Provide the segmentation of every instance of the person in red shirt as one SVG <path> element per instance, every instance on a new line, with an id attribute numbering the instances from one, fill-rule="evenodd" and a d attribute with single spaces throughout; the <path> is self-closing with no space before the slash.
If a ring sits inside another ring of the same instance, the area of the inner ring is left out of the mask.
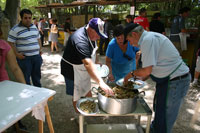
<path id="1" fill-rule="evenodd" d="M 146 10 L 147 9 L 143 8 L 141 10 L 140 8 L 139 15 L 139 16 L 134 19 L 134 23 L 136 23 L 142 26 L 145 30 L 149 31 L 149 23 L 147 18 L 146 17 Z"/>

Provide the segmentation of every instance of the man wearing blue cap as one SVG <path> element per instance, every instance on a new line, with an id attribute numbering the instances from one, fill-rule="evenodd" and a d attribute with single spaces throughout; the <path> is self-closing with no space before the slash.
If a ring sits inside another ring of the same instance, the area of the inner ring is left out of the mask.
<path id="1" fill-rule="evenodd" d="M 91 78 L 98 83 L 101 88 L 108 94 L 113 94 L 113 92 L 110 87 L 105 84 L 102 78 L 98 75 L 95 67 L 96 53 L 97 47 L 96 40 L 101 38 L 99 37 L 106 38 L 108 37 L 104 34 L 104 22 L 99 18 L 92 18 L 86 26 L 79 29 L 69 37 L 66 47 L 64 51 L 63 57 L 61 61 L 61 74 L 64 76 L 66 85 L 66 93 L 73 96 L 73 104 L 76 110 L 76 101 L 83 97 L 87 96 L 91 96 L 91 90 L 90 92 L 91 84 Z"/>
<path id="2" fill-rule="evenodd" d="M 143 29 L 143 27 L 136 24 L 129 24 L 125 29 L 125 34 L 126 38 L 130 43 L 132 45 L 139 47 L 141 51 L 142 55 L 142 68 L 134 71 L 128 74 L 127 75 L 124 80 L 126 85 L 129 78 L 135 75 L 141 77 L 146 78 L 151 75 L 152 80 L 156 82 L 156 90 L 154 98 L 154 105 L 155 117 L 152 123 L 151 130 L 154 133 L 171 133 L 173 126 L 178 114 L 180 106 L 188 90 L 190 84 L 191 78 L 189 71 L 189 69 L 183 61 L 177 50 L 171 41 L 165 36 L 161 34 L 154 32 L 148 32 Z"/>

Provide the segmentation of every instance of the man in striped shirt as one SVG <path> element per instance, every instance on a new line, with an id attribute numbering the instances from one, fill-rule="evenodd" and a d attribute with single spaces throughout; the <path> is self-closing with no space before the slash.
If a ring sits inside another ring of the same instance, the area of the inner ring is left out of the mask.
<path id="1" fill-rule="evenodd" d="M 30 84 L 30 77 L 32 80 L 32 82 L 34 86 L 41 87 L 40 78 L 41 80 L 41 67 L 42 63 L 41 50 L 41 45 L 39 32 L 35 25 L 33 24 L 32 23 L 32 13 L 31 11 L 27 9 L 23 9 L 20 13 L 21 20 L 19 24 L 15 25 L 9 32 L 8 39 L 8 41 L 12 47 L 16 55 L 18 64 L 23 72 L 25 79 L 27 84 Z"/>

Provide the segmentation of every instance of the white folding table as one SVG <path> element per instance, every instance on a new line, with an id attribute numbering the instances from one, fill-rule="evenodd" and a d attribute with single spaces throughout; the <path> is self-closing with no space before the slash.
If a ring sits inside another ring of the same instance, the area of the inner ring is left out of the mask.
<path id="1" fill-rule="evenodd" d="M 0 132 L 4 131 L 15 123 L 29 113 L 36 107 L 42 104 L 43 103 L 48 101 L 56 92 L 53 90 L 42 88 L 36 87 L 29 85 L 14 82 L 10 81 L 2 81 L 4 82 L 0 82 Z M 55 132 L 54 131 L 49 112 L 48 105 L 45 105 L 44 109 L 47 120 L 48 125 L 51 133 Z M 39 119 L 39 133 L 43 133 L 43 121 Z"/>

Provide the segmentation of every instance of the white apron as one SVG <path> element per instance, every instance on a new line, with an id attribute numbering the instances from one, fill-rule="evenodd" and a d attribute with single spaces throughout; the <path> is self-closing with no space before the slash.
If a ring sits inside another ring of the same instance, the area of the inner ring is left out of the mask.
<path id="1" fill-rule="evenodd" d="M 171 34 L 171 36 L 179 36 L 180 40 L 181 49 L 182 51 L 187 50 L 187 36 L 189 36 L 185 33 L 179 32 L 181 33 L 175 34 Z"/>
<path id="2" fill-rule="evenodd" d="M 73 64 L 69 62 L 63 58 L 62 59 L 62 60 L 69 64 L 73 66 L 74 72 L 74 90 L 73 101 L 77 101 L 78 100 L 82 97 L 83 97 L 90 91 L 91 85 L 91 79 L 89 74 L 84 65 L 84 64 L 79 65 Z M 88 38 L 91 46 L 92 46 L 93 50 L 91 55 L 92 59 L 92 60 L 95 64 L 96 56 L 96 52 L 98 48 L 95 40 L 95 47 L 93 47 L 91 40 L 90 41 L 89 36 Z"/>
<path id="3" fill-rule="evenodd" d="M 179 33 L 180 40 L 181 46 L 182 51 L 187 50 L 187 36 L 189 36 L 189 34 L 185 33 Z"/>

